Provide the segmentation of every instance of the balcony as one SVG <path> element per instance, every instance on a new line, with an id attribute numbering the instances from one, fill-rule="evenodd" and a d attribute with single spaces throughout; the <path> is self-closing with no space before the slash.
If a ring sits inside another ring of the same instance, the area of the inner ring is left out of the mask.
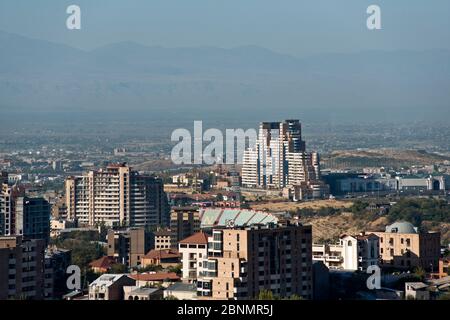
<path id="1" fill-rule="evenodd" d="M 326 260 L 332 262 L 339 262 L 343 260 L 344 259 L 340 256 L 327 256 Z"/>

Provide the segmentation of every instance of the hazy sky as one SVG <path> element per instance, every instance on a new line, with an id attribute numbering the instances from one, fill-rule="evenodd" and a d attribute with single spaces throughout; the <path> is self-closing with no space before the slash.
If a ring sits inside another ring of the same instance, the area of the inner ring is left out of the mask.
<path id="1" fill-rule="evenodd" d="M 298 56 L 327 52 L 350 52 L 374 49 L 387 50 L 407 49 L 420 50 L 441 48 L 450 49 L 450 1 L 446 0 L 294 0 L 69 0 L 0 0 L 0 30 L 71 45 L 83 49 L 90 49 L 106 44 L 122 41 L 135 41 L 143 44 L 172 47 L 187 46 L 215 46 L 227 48 L 244 45 L 256 45 Z M 65 28 L 66 9 L 69 4 L 78 4 L 82 10 L 82 30 L 70 31 Z M 378 4 L 382 10 L 382 31 L 369 31 L 366 27 L 366 9 L 371 4 Z"/>

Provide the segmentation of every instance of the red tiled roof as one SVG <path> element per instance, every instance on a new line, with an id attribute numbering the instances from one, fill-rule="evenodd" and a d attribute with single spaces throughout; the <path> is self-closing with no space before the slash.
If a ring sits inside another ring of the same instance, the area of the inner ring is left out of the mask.
<path id="1" fill-rule="evenodd" d="M 181 256 L 177 250 L 167 249 L 162 249 L 158 250 L 154 249 L 150 251 L 144 256 L 144 259 L 160 259 L 177 258 Z"/>
<path id="2" fill-rule="evenodd" d="M 180 278 L 177 274 L 173 272 L 168 272 L 170 273 L 161 273 L 147 274 L 149 273 L 141 274 L 134 274 L 130 275 L 131 278 L 135 280 L 142 281 L 163 281 L 167 280 L 176 281 L 180 280 Z"/>
<path id="3" fill-rule="evenodd" d="M 114 258 L 108 256 L 104 256 L 100 258 L 89 263 L 89 266 L 93 268 L 100 268 L 109 269 L 115 262 Z"/>
<path id="4" fill-rule="evenodd" d="M 198 232 L 184 239 L 179 242 L 181 244 L 207 244 L 208 242 L 208 235 L 202 232 Z"/>

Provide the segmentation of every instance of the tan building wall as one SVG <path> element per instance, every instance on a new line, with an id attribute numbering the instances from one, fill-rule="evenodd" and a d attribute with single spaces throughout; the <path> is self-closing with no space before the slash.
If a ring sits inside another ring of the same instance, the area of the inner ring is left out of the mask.
<path id="1" fill-rule="evenodd" d="M 77 219 L 79 223 L 94 226 L 101 223 L 111 226 L 159 226 L 168 224 L 168 207 L 166 195 L 163 190 L 162 180 L 149 175 L 142 175 L 130 168 L 125 164 L 113 164 L 99 170 L 87 172 L 81 176 L 67 178 L 65 182 L 65 193 L 68 219 Z"/>
<path id="2" fill-rule="evenodd" d="M 200 231 L 200 223 L 201 223 L 198 209 L 189 207 L 182 207 L 178 208 L 173 208 L 170 215 L 170 229 L 172 233 L 171 240 L 171 248 L 177 248 L 179 241 L 188 237 Z"/>
<path id="3" fill-rule="evenodd" d="M 118 230 L 109 230 L 107 235 L 108 245 L 107 252 L 108 256 L 116 258 L 119 263 L 123 263 L 129 267 L 133 267 L 141 264 L 141 260 L 149 249 L 150 243 L 144 228 L 128 228 L 130 229 Z"/>
<path id="4" fill-rule="evenodd" d="M 199 294 L 202 298 L 219 299 L 252 299 L 258 296 L 260 290 L 270 290 L 275 295 L 283 297 L 294 295 L 298 295 L 308 299 L 312 299 L 312 241 L 311 226 L 291 225 L 285 227 L 267 228 L 227 229 L 214 229 L 212 237 L 209 238 L 208 267 L 205 271 L 205 276 L 199 280 L 201 288 Z M 215 269 L 211 270 L 209 265 L 215 265 Z M 212 289 L 208 289 L 210 281 Z"/>
<path id="5" fill-rule="evenodd" d="M 421 267 L 427 270 L 431 271 L 431 269 L 437 270 L 439 261 L 440 251 L 440 233 L 435 232 L 429 233 L 401 233 L 379 232 L 372 232 L 380 238 L 380 255 L 382 260 L 382 264 L 399 268 L 406 268 Z"/>
<path id="6" fill-rule="evenodd" d="M 7 237 L 0 237 L 0 300 L 5 300 L 11 298 L 16 299 L 20 298 L 31 299 L 43 299 L 44 295 L 44 273 L 45 275 L 44 251 L 45 245 L 44 240 L 37 240 L 23 241 L 20 236 L 11 236 Z M 14 275 L 14 279 L 9 279 L 9 275 Z"/>

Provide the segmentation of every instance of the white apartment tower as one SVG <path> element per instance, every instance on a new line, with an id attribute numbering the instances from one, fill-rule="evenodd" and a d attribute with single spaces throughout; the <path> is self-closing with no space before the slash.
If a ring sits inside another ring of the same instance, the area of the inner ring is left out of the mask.
<path id="1" fill-rule="evenodd" d="M 77 221 L 82 224 L 93 226 L 102 222 L 111 226 L 164 226 L 168 224 L 169 212 L 166 195 L 163 190 L 163 184 L 161 180 L 152 176 L 140 174 L 125 164 L 112 164 L 103 169 L 88 172 L 83 175 L 66 179 L 65 185 L 67 212 L 68 219 Z"/>
<path id="2" fill-rule="evenodd" d="M 320 170 L 319 157 L 317 153 L 307 153 L 305 147 L 305 143 L 302 139 L 301 132 L 301 123 L 297 120 L 287 120 L 283 122 L 264 122 L 260 124 L 258 138 L 254 147 L 246 150 L 243 157 L 242 180 L 243 187 L 262 188 L 270 188 L 279 189 L 290 186 L 299 185 L 303 182 L 319 180 L 320 176 Z"/>

